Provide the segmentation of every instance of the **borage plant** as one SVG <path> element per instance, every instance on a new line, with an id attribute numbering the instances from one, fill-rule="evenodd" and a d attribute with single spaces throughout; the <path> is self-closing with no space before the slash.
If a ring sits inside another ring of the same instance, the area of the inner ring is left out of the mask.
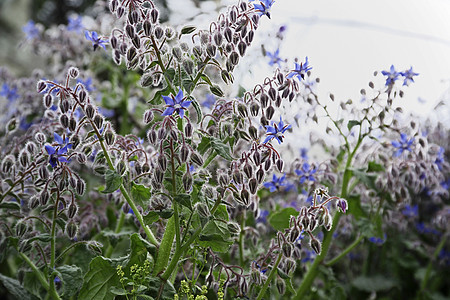
<path id="1" fill-rule="evenodd" d="M 383 241 L 383 218 L 396 207 L 396 201 L 405 206 L 415 193 L 425 190 L 438 202 L 447 195 L 441 184 L 448 172 L 442 150 L 420 135 L 417 127 L 404 128 L 396 121 L 400 110 L 392 107 L 396 97 L 403 94 L 396 85 L 401 77 L 408 86 L 417 74 L 410 69 L 404 72 L 383 71 L 387 83 L 378 89 L 370 82 L 371 95 L 365 95 L 361 106 L 348 102 L 341 104 L 345 118 L 335 119 L 315 93 L 308 59 L 288 65 L 279 56 L 279 50 L 266 53 L 276 67 L 273 74 L 250 90 L 234 96 L 226 94 L 224 85 L 234 84 L 233 70 L 241 63 L 252 42 L 259 24 L 269 18 L 273 0 L 242 2 L 230 7 L 204 30 L 188 25 L 178 30 L 160 23 L 159 11 L 152 1 L 111 0 L 108 7 L 118 21 L 108 36 L 85 30 L 85 43 L 96 53 L 110 47 L 115 65 L 96 63 L 107 71 L 96 74 L 114 85 L 123 84 L 123 94 L 114 106 L 116 114 L 109 114 L 97 104 L 95 92 L 88 78 L 80 78 L 87 70 L 80 53 L 73 52 L 80 69 L 71 64 L 64 47 L 60 59 L 66 62 L 65 75 L 36 73 L 42 79 L 37 82 L 37 92 L 45 111 L 42 116 L 19 110 L 7 116 L 1 142 L 1 262 L 7 264 L 0 277 L 3 284 L 15 297 L 65 299 L 216 299 L 284 297 L 299 299 L 310 292 L 315 279 L 321 273 L 343 292 L 332 296 L 347 296 L 332 275 L 331 267 L 353 250 L 365 239 Z M 297 130 L 283 113 L 295 103 L 310 113 L 312 122 L 318 122 L 317 112 L 331 121 L 327 133 L 338 138 L 341 145 L 337 147 L 324 143 L 335 157 L 319 163 L 309 161 L 305 151 L 289 163 L 281 156 L 284 142 Z M 139 122 L 129 110 L 129 99 L 134 93 L 150 99 Z M 1 95 L 12 103 L 21 98 L 16 88 L 5 83 Z M 73 19 L 65 30 L 82 33 L 81 19 Z M 33 30 L 32 42 L 38 44 L 39 30 Z M 28 98 L 19 107 L 33 107 Z M 115 98 L 106 86 L 107 97 Z M 27 127 L 17 123 L 27 119 Z M 326 261 L 329 252 L 336 256 Z M 393 194 L 392 186 L 401 186 Z M 355 241 L 345 246 L 351 236 Z M 429 279 L 424 279 L 422 293 Z"/>

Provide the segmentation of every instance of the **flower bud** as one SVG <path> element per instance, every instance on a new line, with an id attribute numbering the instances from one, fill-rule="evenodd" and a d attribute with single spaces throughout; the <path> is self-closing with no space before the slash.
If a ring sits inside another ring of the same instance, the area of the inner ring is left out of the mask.
<path id="1" fill-rule="evenodd" d="M 223 35 L 219 32 L 221 31 L 216 31 L 216 32 L 213 37 L 214 42 L 216 45 L 216 46 L 220 47 L 222 45 L 223 41 Z"/>
<path id="2" fill-rule="evenodd" d="M 252 194 L 256 194 L 258 186 L 258 183 L 256 179 L 255 178 L 251 178 L 249 181 L 249 189 Z"/>
<path id="3" fill-rule="evenodd" d="M 253 176 L 253 167 L 247 162 L 246 162 L 243 168 L 243 170 L 247 177 L 250 178 Z"/>
<path id="4" fill-rule="evenodd" d="M 238 184 L 242 184 L 243 182 L 243 177 L 242 173 L 238 170 L 235 170 L 233 173 L 233 180 Z"/>
<path id="5" fill-rule="evenodd" d="M 239 62 L 239 54 L 237 52 L 233 51 L 230 55 L 229 57 L 230 63 L 234 66 L 236 66 Z"/>
<path id="6" fill-rule="evenodd" d="M 78 94 L 78 99 L 80 103 L 84 103 L 86 101 L 87 97 L 87 93 L 83 88 L 81 89 L 80 90 Z"/>
<path id="7" fill-rule="evenodd" d="M 85 191 L 86 184 L 85 183 L 82 179 L 78 179 L 77 181 L 76 188 L 76 193 L 79 195 L 83 195 Z"/>
<path id="8" fill-rule="evenodd" d="M 224 31 L 224 36 L 228 43 L 231 43 L 233 37 L 233 33 L 231 29 L 229 28 L 231 27 L 226 27 Z"/>
<path id="9" fill-rule="evenodd" d="M 144 124 L 148 124 L 153 120 L 154 116 L 153 111 L 149 109 L 144 112 L 143 120 Z"/>
<path id="10" fill-rule="evenodd" d="M 118 174 L 122 176 L 124 176 L 125 175 L 127 171 L 127 167 L 125 162 L 123 161 L 125 160 L 120 159 L 117 163 L 115 168 Z"/>
<path id="11" fill-rule="evenodd" d="M 160 127 L 158 131 L 158 140 L 160 140 L 160 141 L 165 139 L 167 135 L 167 131 L 164 127 Z"/>
<path id="12" fill-rule="evenodd" d="M 77 124 L 76 119 L 72 116 L 69 120 L 68 127 L 71 132 L 74 132 L 76 130 Z"/>
<path id="13" fill-rule="evenodd" d="M 192 162 L 198 165 L 198 166 L 202 166 L 204 162 L 203 163 L 203 158 L 196 152 L 192 152 L 190 156 L 190 158 L 191 162 Z"/>
<path id="14" fill-rule="evenodd" d="M 317 255 L 319 255 L 321 252 L 321 245 L 320 241 L 314 238 L 311 238 L 310 243 L 310 247 L 314 250 Z"/>
<path id="15" fill-rule="evenodd" d="M 39 82 L 38 80 L 37 87 L 37 92 L 40 93 L 45 90 L 47 86 L 45 81 L 41 80 Z"/>
<path id="16" fill-rule="evenodd" d="M 29 230 L 28 225 L 25 221 L 21 220 L 20 220 L 16 223 L 15 230 L 16 236 L 21 237 Z"/>
<path id="17" fill-rule="evenodd" d="M 250 195 L 248 191 L 244 188 L 243 188 L 240 194 L 240 197 L 245 206 L 248 206 L 250 203 Z"/>
<path id="18" fill-rule="evenodd" d="M 122 6 L 118 6 L 117 10 L 116 11 L 116 15 L 118 19 L 119 19 L 123 16 L 125 12 L 125 8 Z"/>
<path id="19" fill-rule="evenodd" d="M 346 211 L 348 207 L 347 201 L 345 199 L 341 198 L 340 197 L 337 201 L 337 206 L 339 210 L 343 213 L 346 213 Z M 405 196 L 406 198 L 406 195 Z"/>
<path id="20" fill-rule="evenodd" d="M 267 108 L 265 112 L 265 115 L 269 120 L 272 119 L 273 116 L 275 111 L 274 107 L 271 105 L 268 107 Z"/>
<path id="21" fill-rule="evenodd" d="M 68 71 L 69 76 L 74 79 L 75 79 L 79 76 L 79 72 L 78 68 L 74 67 L 70 67 Z"/>
<path id="22" fill-rule="evenodd" d="M 78 209 L 77 205 L 73 202 L 69 205 L 67 212 L 67 215 L 69 219 L 70 219 L 74 218 L 78 211 Z"/>
<path id="23" fill-rule="evenodd" d="M 29 199 L 29 203 L 28 203 L 30 210 L 32 210 L 39 206 L 39 199 L 38 197 L 34 195 L 35 196 L 33 196 Z"/>
<path id="24" fill-rule="evenodd" d="M 43 144 L 46 140 L 46 136 L 41 132 L 37 132 L 34 137 L 36 141 L 40 144 Z"/>
<path id="25" fill-rule="evenodd" d="M 289 240 L 292 244 L 293 243 L 297 240 L 300 235 L 300 232 L 297 226 L 294 226 L 291 230 L 289 236 Z"/>
<path id="26" fill-rule="evenodd" d="M 95 115 L 94 119 L 94 123 L 97 128 L 100 129 L 102 128 L 104 120 L 103 116 L 99 114 Z"/>
<path id="27" fill-rule="evenodd" d="M 280 295 L 284 295 L 284 294 L 286 290 L 286 285 L 284 280 L 278 276 L 276 280 L 276 283 L 277 289 Z"/>
<path id="28" fill-rule="evenodd" d="M 284 269 L 285 273 L 289 275 L 290 273 L 294 271 L 296 266 L 296 262 L 291 258 L 287 258 L 286 260 L 285 258 Z"/>
<path id="29" fill-rule="evenodd" d="M 293 247 L 292 243 L 286 242 L 284 242 L 282 246 L 283 255 L 287 258 L 291 257 L 293 249 Z"/>
<path id="30" fill-rule="evenodd" d="M 29 240 L 22 240 L 19 245 L 19 252 L 24 253 L 30 251 L 32 249 L 32 245 L 30 241 L 29 243 Z"/>
<path id="31" fill-rule="evenodd" d="M 159 155 L 157 160 L 158 164 L 158 165 L 161 169 L 162 171 L 166 171 L 167 167 L 167 160 L 164 154 L 163 153 L 159 153 L 161 154 Z"/>
<path id="32" fill-rule="evenodd" d="M 141 43 L 140 39 L 138 35 L 136 35 L 132 38 L 132 42 L 133 46 L 137 49 L 140 49 L 141 45 Z"/>
<path id="33" fill-rule="evenodd" d="M 259 104 L 255 101 L 253 101 L 250 105 L 250 112 L 253 117 L 257 117 L 259 113 L 260 108 Z"/>
<path id="34" fill-rule="evenodd" d="M 19 162 L 22 167 L 25 168 L 27 167 L 30 161 L 30 156 L 27 150 L 26 149 L 22 149 L 19 155 Z"/>
<path id="35" fill-rule="evenodd" d="M 239 113 L 242 118 L 246 118 L 248 116 L 248 112 L 247 108 L 245 104 L 240 102 L 241 103 L 238 103 L 237 109 Z"/>
<path id="36" fill-rule="evenodd" d="M 110 0 L 109 7 L 110 11 L 113 13 L 115 12 L 118 6 L 118 0 L 112 0 L 111 2 Z"/>
<path id="37" fill-rule="evenodd" d="M 41 205 L 41 206 L 45 206 L 47 203 L 50 197 L 50 195 L 47 189 L 43 189 L 45 190 L 42 190 L 39 197 L 39 201 Z"/>
<path id="38" fill-rule="evenodd" d="M 180 153 L 179 154 L 181 162 L 186 162 L 188 158 L 190 152 L 188 147 L 184 144 L 183 144 L 180 150 Z"/>
<path id="39" fill-rule="evenodd" d="M 127 52 L 126 57 L 128 62 L 129 62 L 133 61 L 136 57 L 137 53 L 135 48 L 131 47 L 127 50 Z"/>
<path id="40" fill-rule="evenodd" d="M 262 93 L 260 97 L 261 106 L 264 108 L 267 107 L 269 100 L 269 98 L 267 94 L 266 93 Z"/>
<path id="41" fill-rule="evenodd" d="M 284 162 L 281 158 L 277 160 L 276 163 L 277 168 L 279 171 L 280 172 L 284 171 L 283 170 L 284 164 Z"/>
<path id="42" fill-rule="evenodd" d="M 183 186 L 185 191 L 188 192 L 190 191 L 192 187 L 193 179 L 191 173 L 188 171 L 183 175 L 182 180 Z"/>
<path id="43" fill-rule="evenodd" d="M 78 227 L 73 220 L 69 220 L 65 228 L 65 232 L 70 239 L 72 239 L 76 236 L 78 229 Z"/>
<path id="44" fill-rule="evenodd" d="M 228 222 L 227 225 L 228 230 L 229 230 L 232 235 L 237 235 L 239 234 L 241 230 L 239 225 L 237 223 L 233 222 Z"/>
<path id="45" fill-rule="evenodd" d="M 189 122 L 188 122 L 185 127 L 184 130 L 186 138 L 187 137 L 191 137 L 193 132 L 193 127 L 191 123 Z"/>
<path id="46" fill-rule="evenodd" d="M 257 164 L 257 166 L 261 164 L 261 155 L 259 151 L 255 151 L 253 155 L 253 160 L 255 164 L 256 166 Z"/>
<path id="47" fill-rule="evenodd" d="M 255 268 L 252 268 L 252 270 L 250 276 L 251 281 L 256 285 L 258 285 L 262 284 L 261 276 L 261 272 Z"/>
<path id="48" fill-rule="evenodd" d="M 159 184 L 161 184 L 164 178 L 164 170 L 163 172 L 160 168 L 156 168 L 154 173 L 154 177 L 155 181 Z"/>
<path id="49" fill-rule="evenodd" d="M 211 214 L 210 213 L 208 206 L 204 203 L 198 202 L 195 206 L 195 208 L 197 211 L 200 217 L 205 218 L 209 218 Z"/>
<path id="50" fill-rule="evenodd" d="M 153 8 L 150 12 L 150 17 L 151 17 L 150 19 L 153 24 L 156 24 L 158 22 L 159 12 L 157 9 Z"/>
<path id="51" fill-rule="evenodd" d="M 164 31 L 160 26 L 156 26 L 154 30 L 154 34 L 155 36 L 158 40 L 162 38 L 164 35 Z"/>
<path id="52" fill-rule="evenodd" d="M 150 129 L 147 133 L 147 137 L 150 143 L 154 145 L 156 143 L 157 137 L 156 131 L 152 129 Z"/>
<path id="53" fill-rule="evenodd" d="M 272 164 L 271 159 L 266 159 L 264 165 L 264 170 L 267 171 L 269 170 Z"/>
<path id="54" fill-rule="evenodd" d="M 95 109 L 93 105 L 91 104 L 87 104 L 85 108 L 85 112 L 86 116 L 90 119 L 93 119 L 95 114 Z"/>
<path id="55" fill-rule="evenodd" d="M 146 37 L 149 37 L 151 35 L 152 31 L 152 26 L 151 22 L 147 19 L 146 19 L 143 24 L 144 33 Z"/>
<path id="56" fill-rule="evenodd" d="M 48 93 L 44 95 L 43 100 L 44 105 L 47 109 L 50 108 L 53 104 L 53 96 L 49 93 Z"/>
<path id="57" fill-rule="evenodd" d="M 264 178 L 264 174 L 265 174 L 262 168 L 262 166 L 260 166 L 260 167 L 256 173 L 256 179 L 259 185 L 260 184 L 261 184 Z"/>
<path id="58" fill-rule="evenodd" d="M 139 22 L 140 17 L 138 12 L 137 10 L 133 10 L 133 12 L 132 10 L 130 14 L 129 12 L 128 19 L 131 24 L 135 24 Z"/>
<path id="59" fill-rule="evenodd" d="M 218 174 L 218 181 L 221 186 L 226 186 L 228 185 L 230 180 L 228 174 L 227 174 L 223 172 L 222 172 Z"/>
<path id="60" fill-rule="evenodd" d="M 109 128 L 105 131 L 104 136 L 106 144 L 110 146 L 114 144 L 116 136 L 114 132 L 111 128 Z"/>
<path id="61" fill-rule="evenodd" d="M 208 44 L 206 48 L 206 52 L 209 57 L 215 57 L 216 53 L 216 46 L 212 44 Z"/>

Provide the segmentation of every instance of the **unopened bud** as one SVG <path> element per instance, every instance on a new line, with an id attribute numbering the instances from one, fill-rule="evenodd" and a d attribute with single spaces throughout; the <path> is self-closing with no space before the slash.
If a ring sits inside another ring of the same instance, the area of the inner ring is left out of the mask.
<path id="1" fill-rule="evenodd" d="M 208 218 L 211 215 L 208 206 L 204 203 L 198 202 L 195 206 L 195 208 L 197 211 L 200 217 L 204 218 Z"/>
<path id="2" fill-rule="evenodd" d="M 72 202 L 69 206 L 67 211 L 67 215 L 69 219 L 70 219 L 74 218 L 78 210 L 78 208 L 76 204 Z"/>
<path id="3" fill-rule="evenodd" d="M 229 230 L 232 235 L 237 235 L 239 234 L 241 230 L 239 225 L 237 223 L 233 222 L 228 222 L 227 225 L 228 230 Z"/>
<path id="4" fill-rule="evenodd" d="M 320 241 L 314 238 L 311 238 L 310 243 L 310 247 L 314 250 L 317 255 L 319 255 L 321 252 L 321 245 Z"/>
<path id="5" fill-rule="evenodd" d="M 69 76 L 74 79 L 75 79 L 79 76 L 79 72 L 78 68 L 74 67 L 70 67 L 68 71 Z"/>
<path id="6" fill-rule="evenodd" d="M 256 194 L 258 186 L 258 183 L 256 179 L 255 178 L 251 178 L 253 179 L 250 179 L 249 184 L 249 189 L 252 194 Z"/>
<path id="7" fill-rule="evenodd" d="M 250 178 L 253 176 L 253 167 L 247 162 L 246 162 L 243 168 L 243 170 L 247 177 Z"/>

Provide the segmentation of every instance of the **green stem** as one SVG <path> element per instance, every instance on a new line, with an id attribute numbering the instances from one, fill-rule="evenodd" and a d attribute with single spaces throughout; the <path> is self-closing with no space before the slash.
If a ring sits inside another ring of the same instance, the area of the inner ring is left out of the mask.
<path id="1" fill-rule="evenodd" d="M 50 269 L 52 273 L 55 267 L 56 255 L 56 222 L 59 203 L 59 190 L 56 197 L 55 204 L 53 214 L 51 230 L 51 249 L 50 256 L 51 254 L 50 263 Z M 49 291 L 51 294 L 56 293 L 56 291 L 54 281 L 54 276 L 50 274 L 49 281 Z"/>
<path id="2" fill-rule="evenodd" d="M 158 252 L 157 257 L 154 268 L 154 276 L 155 276 L 162 272 L 167 265 L 169 259 L 176 230 L 175 225 L 175 217 L 174 215 L 167 221 L 166 227 Z M 179 250 L 179 247 L 175 251 L 176 254 Z"/>
<path id="3" fill-rule="evenodd" d="M 331 266 L 336 263 L 346 255 L 358 245 L 364 238 L 363 234 L 362 236 L 361 234 L 356 240 L 338 255 L 329 261 L 324 264 L 327 266 Z"/>
<path id="4" fill-rule="evenodd" d="M 277 268 L 281 260 L 281 259 L 283 255 L 281 250 L 276 261 L 268 277 L 259 293 L 257 299 L 255 300 L 261 300 L 265 293 L 270 283 L 277 272 Z"/>
<path id="5" fill-rule="evenodd" d="M 121 210 L 119 211 L 121 211 L 119 219 L 116 225 L 115 231 L 114 231 L 116 234 L 120 232 L 124 224 L 125 218 L 125 213 Z M 110 258 L 114 249 L 112 245 L 110 243 L 106 251 L 105 256 L 105 257 Z"/>
<path id="6" fill-rule="evenodd" d="M 242 215 L 241 224 L 241 228 L 239 236 L 239 251 L 240 265 L 243 266 L 244 266 L 244 251 L 243 253 L 244 245 L 244 239 L 243 239 L 245 234 L 244 230 L 245 224 L 245 210 Z"/>
<path id="7" fill-rule="evenodd" d="M 334 216 L 331 230 L 325 233 L 324 240 L 323 240 L 321 253 L 316 257 L 313 263 L 307 272 L 300 286 L 297 290 L 297 294 L 295 295 L 293 299 L 302 299 L 309 290 L 312 283 L 316 277 L 318 273 L 318 267 L 324 260 L 328 252 L 331 242 L 333 234 L 337 228 L 340 219 L 342 215 L 339 211 Z M 353 151 L 348 156 L 343 177 L 340 197 L 345 199 L 348 195 L 348 188 L 352 175 L 350 168 L 353 158 L 363 139 L 360 135 Z"/>
<path id="8" fill-rule="evenodd" d="M 439 254 L 443 247 L 444 247 L 447 240 L 447 236 L 445 235 L 444 235 L 434 252 L 427 266 L 426 272 L 424 277 L 421 283 L 420 290 L 420 291 L 417 298 L 422 299 L 427 284 L 431 273 L 433 262 Z"/>

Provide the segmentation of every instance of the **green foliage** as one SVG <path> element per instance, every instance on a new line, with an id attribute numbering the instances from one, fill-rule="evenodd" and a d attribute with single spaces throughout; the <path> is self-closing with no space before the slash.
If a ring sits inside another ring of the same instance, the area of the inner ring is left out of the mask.
<path id="1" fill-rule="evenodd" d="M 106 187 L 105 188 L 102 192 L 103 193 L 111 193 L 115 192 L 119 188 L 122 183 L 122 176 L 117 173 L 116 171 L 108 169 L 105 174 Z"/>
<path id="2" fill-rule="evenodd" d="M 284 232 L 284 228 L 285 229 L 289 227 L 289 221 L 291 216 L 298 216 L 299 212 L 293 208 L 291 207 L 287 207 L 289 208 L 284 208 L 270 215 L 268 220 L 271 226 L 278 231 Z"/>

